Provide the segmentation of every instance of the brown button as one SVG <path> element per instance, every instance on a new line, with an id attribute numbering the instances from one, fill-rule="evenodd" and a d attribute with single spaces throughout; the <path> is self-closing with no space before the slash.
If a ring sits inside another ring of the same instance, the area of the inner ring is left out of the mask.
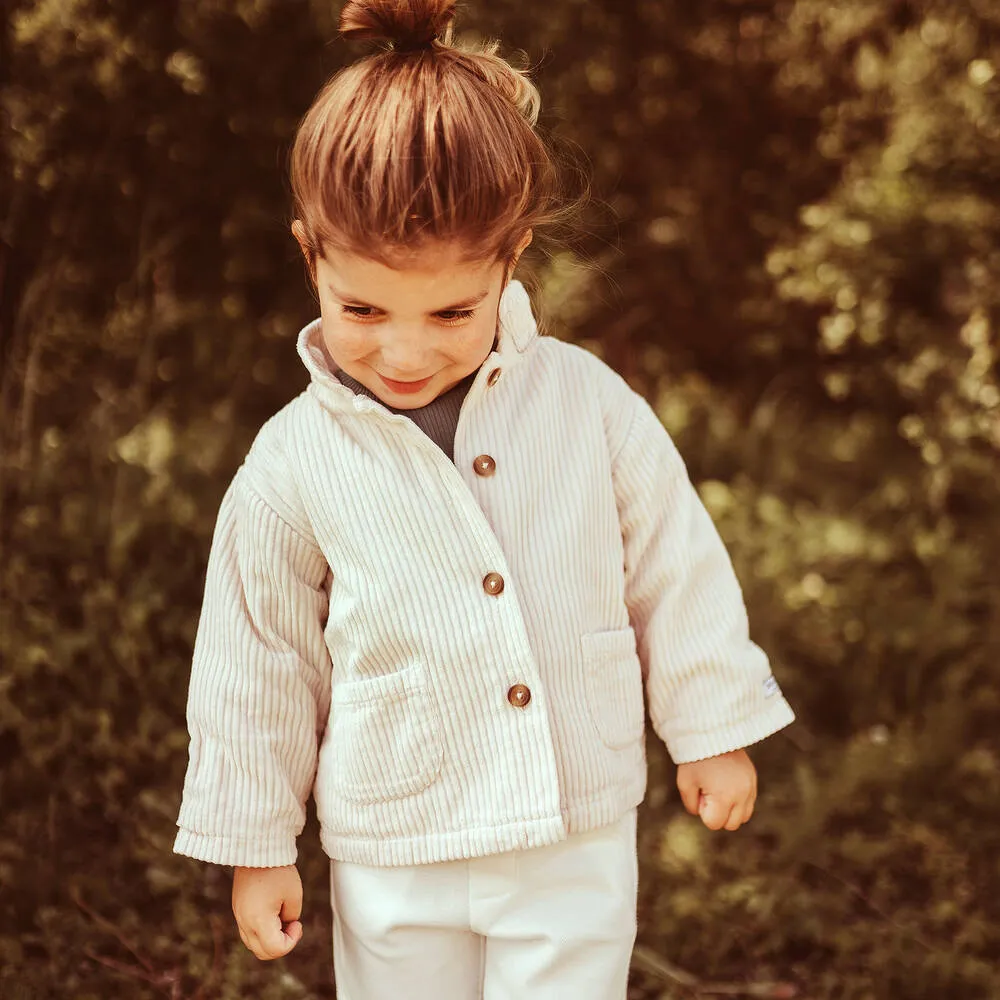
<path id="1" fill-rule="evenodd" d="M 484 454 L 477 456 L 473 463 L 475 472 L 482 477 L 488 477 L 494 475 L 496 468 L 496 462 L 491 456 Z"/>
<path id="2" fill-rule="evenodd" d="M 529 703 L 531 699 L 531 693 L 529 688 L 523 684 L 515 684 L 509 690 L 507 694 L 507 698 L 510 704 L 517 708 L 525 708 Z"/>
<path id="3" fill-rule="evenodd" d="M 487 380 L 488 387 L 493 387 L 497 382 L 501 375 L 501 368 L 495 368 L 490 371 Z"/>
<path id="4" fill-rule="evenodd" d="M 484 590 L 489 594 L 495 596 L 503 592 L 504 588 L 504 581 L 502 576 L 494 571 L 485 576 L 483 583 Z"/>

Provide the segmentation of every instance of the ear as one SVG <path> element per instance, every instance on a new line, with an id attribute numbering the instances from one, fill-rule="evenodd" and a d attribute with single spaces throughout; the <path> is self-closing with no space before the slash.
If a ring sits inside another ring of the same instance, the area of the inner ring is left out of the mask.
<path id="1" fill-rule="evenodd" d="M 531 243 L 533 238 L 533 231 L 529 228 L 522 238 L 515 250 L 507 269 L 505 279 L 505 285 L 510 281 L 516 268 L 518 262 L 521 256 Z"/>

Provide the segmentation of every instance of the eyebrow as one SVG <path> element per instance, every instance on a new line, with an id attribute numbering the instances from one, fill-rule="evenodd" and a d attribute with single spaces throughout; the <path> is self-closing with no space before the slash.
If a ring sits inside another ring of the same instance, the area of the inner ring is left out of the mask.
<path id="1" fill-rule="evenodd" d="M 457 303 L 441 307 L 432 312 L 460 311 L 480 305 L 488 297 L 490 290 L 487 288 L 481 292 Z M 382 312 L 388 311 L 372 303 L 365 302 L 358 297 L 343 293 L 329 283 L 328 287 L 335 297 L 348 304 L 365 308 L 372 308 Z"/>

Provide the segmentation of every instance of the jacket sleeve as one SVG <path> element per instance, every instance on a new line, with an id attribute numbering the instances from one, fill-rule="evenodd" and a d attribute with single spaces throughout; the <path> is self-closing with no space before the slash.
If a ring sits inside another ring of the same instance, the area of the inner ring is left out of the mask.
<path id="1" fill-rule="evenodd" d="M 270 867 L 295 863 L 297 837 L 305 824 L 306 804 L 315 776 L 319 741 L 330 705 L 330 662 L 323 631 L 328 608 L 325 584 L 328 565 L 313 540 L 290 526 L 247 483 L 245 464 L 238 472 L 222 501 L 210 552 L 204 600 L 196 636 L 187 707 L 190 747 L 174 852 L 206 861 L 233 866 Z"/>
<path id="2" fill-rule="evenodd" d="M 626 600 L 644 674 L 651 722 L 676 763 L 690 762 L 749 746 L 789 724 L 795 718 L 772 675 L 766 654 L 750 640 L 747 616 L 739 583 L 721 538 L 690 481 L 678 451 L 648 402 L 630 390 L 635 409 L 626 437 L 612 465 L 625 554 Z"/>

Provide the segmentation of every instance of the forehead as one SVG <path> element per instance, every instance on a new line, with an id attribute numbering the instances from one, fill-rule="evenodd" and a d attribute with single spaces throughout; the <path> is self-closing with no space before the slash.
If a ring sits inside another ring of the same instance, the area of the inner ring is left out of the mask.
<path id="1" fill-rule="evenodd" d="M 394 294 L 409 297 L 418 296 L 435 299 L 455 294 L 460 296 L 485 289 L 497 270 L 502 270 L 498 261 L 471 258 L 466 246 L 450 243 L 427 243 L 413 250 L 394 253 L 384 261 L 345 249 L 328 248 L 321 260 L 328 270 L 328 276 L 340 291 L 359 295 L 376 292 L 384 298 Z"/>

